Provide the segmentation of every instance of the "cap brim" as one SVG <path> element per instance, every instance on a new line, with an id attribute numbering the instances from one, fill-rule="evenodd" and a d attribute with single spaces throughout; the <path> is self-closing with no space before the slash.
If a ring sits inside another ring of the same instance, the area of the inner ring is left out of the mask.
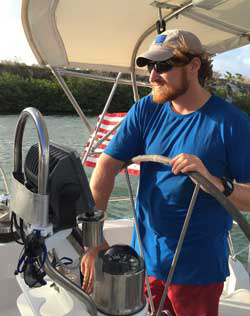
<path id="1" fill-rule="evenodd" d="M 158 48 L 157 50 L 150 50 L 141 55 L 137 57 L 136 62 L 137 66 L 139 67 L 143 67 L 147 65 L 150 61 L 162 61 L 167 60 L 172 57 L 174 56 L 173 51 L 171 48 L 167 50 Z"/>

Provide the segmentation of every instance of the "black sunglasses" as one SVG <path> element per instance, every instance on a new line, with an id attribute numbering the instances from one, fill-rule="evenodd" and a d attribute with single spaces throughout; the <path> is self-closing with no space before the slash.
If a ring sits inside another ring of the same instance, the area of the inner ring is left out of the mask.
<path id="1" fill-rule="evenodd" d="M 187 56 L 188 58 L 189 59 L 185 61 L 178 59 L 171 59 L 164 61 L 152 61 L 147 64 L 148 72 L 151 73 L 153 69 L 159 74 L 161 74 L 169 71 L 174 67 L 181 67 L 186 65 L 190 63 L 194 56 L 191 57 Z"/>

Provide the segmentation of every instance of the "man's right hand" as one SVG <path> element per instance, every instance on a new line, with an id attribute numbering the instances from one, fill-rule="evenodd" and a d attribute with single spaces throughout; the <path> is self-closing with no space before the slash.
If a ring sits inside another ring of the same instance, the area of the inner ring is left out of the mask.
<path id="1" fill-rule="evenodd" d="M 106 210 L 109 198 L 113 189 L 115 177 L 119 172 L 123 164 L 123 162 L 119 160 L 115 159 L 104 153 L 102 153 L 98 160 L 98 161 L 91 178 L 90 185 L 91 191 L 96 205 L 96 209 L 105 211 Z M 106 241 L 102 246 L 94 248 L 89 248 L 82 258 L 81 263 L 81 271 L 84 278 L 82 287 L 85 292 L 89 294 L 93 291 L 94 268 L 96 257 L 101 250 L 105 250 L 109 247 Z"/>
<path id="2" fill-rule="evenodd" d="M 92 293 L 93 289 L 94 274 L 95 268 L 95 261 L 98 254 L 101 250 L 107 250 L 109 246 L 106 241 L 102 246 L 99 247 L 89 248 L 83 256 L 81 260 L 81 272 L 83 276 L 83 280 L 82 289 L 88 294 Z"/>

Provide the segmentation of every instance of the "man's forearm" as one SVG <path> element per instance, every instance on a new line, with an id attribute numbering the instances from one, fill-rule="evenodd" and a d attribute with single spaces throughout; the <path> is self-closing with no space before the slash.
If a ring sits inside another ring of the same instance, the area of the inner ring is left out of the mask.
<path id="1" fill-rule="evenodd" d="M 96 205 L 96 208 L 100 210 L 106 211 L 109 198 L 112 192 L 114 185 L 114 178 L 110 178 L 108 179 L 103 177 L 101 178 L 97 176 L 97 178 L 93 173 L 90 184 L 91 191 Z"/>
<path id="2" fill-rule="evenodd" d="M 250 184 L 248 183 L 234 183 L 234 189 L 231 195 L 228 197 L 230 200 L 239 210 L 244 211 L 250 211 Z M 224 188 L 220 179 L 220 178 L 215 177 L 211 176 L 210 180 L 222 193 L 224 189 Z"/>
<path id="3" fill-rule="evenodd" d="M 113 158 L 105 154 L 102 154 L 99 159 L 96 167 L 92 175 L 90 183 L 90 187 L 96 206 L 98 210 L 106 211 L 109 198 L 112 192 L 114 186 L 115 178 L 123 164 L 123 162 Z M 105 239 L 104 242 L 101 246 L 95 247 L 85 248 L 85 253 L 81 260 L 81 271 L 84 276 L 84 281 L 82 286 L 83 290 L 90 294 L 93 290 L 93 282 L 95 273 L 94 264 L 97 256 L 100 251 L 108 248 L 109 246 Z"/>
<path id="4" fill-rule="evenodd" d="M 234 183 L 234 190 L 230 196 L 229 197 L 230 200 L 239 210 L 244 211 L 250 211 L 250 185 L 249 183 L 245 184 L 241 183 Z"/>
<path id="5" fill-rule="evenodd" d="M 99 159 L 96 167 L 92 175 L 90 182 L 90 187 L 96 206 L 98 210 L 106 211 L 110 195 L 112 193 L 115 181 L 115 178 L 121 167 L 123 162 L 112 158 L 107 155 L 102 154 Z M 108 244 L 105 239 L 103 246 L 96 247 L 97 252 L 102 249 L 108 248 Z"/>
<path id="6" fill-rule="evenodd" d="M 92 175 L 90 182 L 90 187 L 97 209 L 105 211 L 107 208 L 108 201 L 111 194 L 114 186 L 115 178 L 121 167 L 123 162 L 112 158 L 107 155 L 102 154 L 98 161 L 97 165 Z"/>

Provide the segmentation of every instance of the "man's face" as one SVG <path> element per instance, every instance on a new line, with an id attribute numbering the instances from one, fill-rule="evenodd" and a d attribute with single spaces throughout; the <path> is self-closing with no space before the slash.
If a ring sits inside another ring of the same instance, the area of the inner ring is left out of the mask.
<path id="1" fill-rule="evenodd" d="M 155 69 L 152 70 L 150 76 L 150 81 L 152 88 L 153 102 L 162 104 L 168 101 L 172 101 L 186 93 L 189 87 L 188 73 L 187 72 L 186 65 L 182 67 L 174 67 L 169 71 L 161 74 L 157 73 Z"/>

